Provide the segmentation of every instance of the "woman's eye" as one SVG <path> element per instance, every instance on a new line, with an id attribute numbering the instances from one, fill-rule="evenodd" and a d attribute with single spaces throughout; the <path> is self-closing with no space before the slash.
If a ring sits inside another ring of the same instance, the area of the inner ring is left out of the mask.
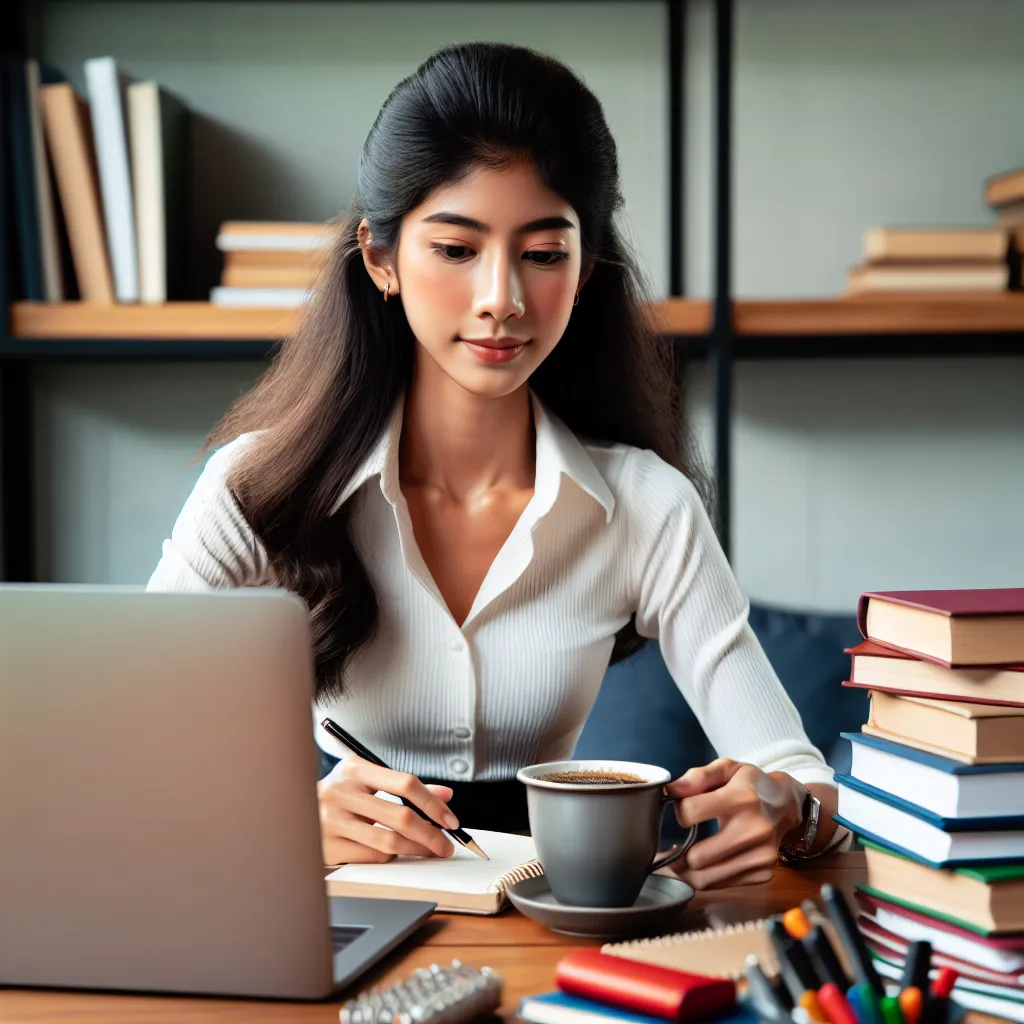
<path id="1" fill-rule="evenodd" d="M 473 254 L 473 250 L 469 246 L 440 243 L 433 243 L 432 248 L 440 254 L 444 259 L 454 262 L 459 262 L 467 258 Z"/>
<path id="2" fill-rule="evenodd" d="M 569 254 L 562 251 L 548 251 L 541 250 L 537 251 L 528 251 L 523 257 L 538 266 L 550 266 L 569 258 Z"/>

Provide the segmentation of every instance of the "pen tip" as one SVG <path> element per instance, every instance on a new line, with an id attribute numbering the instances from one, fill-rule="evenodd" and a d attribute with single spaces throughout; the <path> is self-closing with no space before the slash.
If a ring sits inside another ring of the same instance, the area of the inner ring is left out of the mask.
<path id="1" fill-rule="evenodd" d="M 485 860 L 489 860 L 489 858 L 474 840 L 470 839 L 466 844 L 466 848 L 470 850 L 480 857 Z"/>

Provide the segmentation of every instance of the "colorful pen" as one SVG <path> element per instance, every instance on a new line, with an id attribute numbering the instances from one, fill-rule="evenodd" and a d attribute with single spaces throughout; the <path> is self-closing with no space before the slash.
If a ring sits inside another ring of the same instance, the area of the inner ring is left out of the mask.
<path id="1" fill-rule="evenodd" d="M 752 954 L 746 958 L 745 974 L 748 996 L 758 1016 L 763 1020 L 779 1024 L 788 1024 L 790 1017 L 789 1008 L 780 1001 L 774 988 L 762 970 L 756 956 Z"/>
<path id="2" fill-rule="evenodd" d="M 914 985 L 901 990 L 898 996 L 900 1007 L 907 1024 L 919 1024 L 923 1002 L 922 990 Z"/>
<path id="3" fill-rule="evenodd" d="M 817 999 L 818 980 L 805 949 L 788 934 L 781 920 L 777 917 L 766 920 L 766 929 L 779 963 L 780 973 L 795 1006 L 803 1007 L 812 1019 L 827 1024 L 828 1020 Z"/>
<path id="4" fill-rule="evenodd" d="M 815 924 L 803 942 L 811 961 L 822 981 L 834 983 L 843 994 L 851 984 L 828 937 L 822 926 Z"/>
<path id="5" fill-rule="evenodd" d="M 879 1001 L 881 1011 L 884 1024 L 905 1024 L 903 1014 L 897 996 L 885 995 Z"/>
<path id="6" fill-rule="evenodd" d="M 861 1024 L 884 1024 L 879 1004 L 873 989 L 867 984 L 855 984 L 846 993 L 848 1001 Z"/>
<path id="7" fill-rule="evenodd" d="M 929 969 L 932 952 L 931 943 L 925 940 L 917 940 L 910 943 L 906 953 L 903 972 L 899 984 L 900 991 L 912 988 L 917 988 L 923 993 L 928 990 Z"/>
<path id="8" fill-rule="evenodd" d="M 843 992 L 835 983 L 830 981 L 825 983 L 818 991 L 818 1000 L 831 1024 L 860 1024 L 858 1017 Z"/>

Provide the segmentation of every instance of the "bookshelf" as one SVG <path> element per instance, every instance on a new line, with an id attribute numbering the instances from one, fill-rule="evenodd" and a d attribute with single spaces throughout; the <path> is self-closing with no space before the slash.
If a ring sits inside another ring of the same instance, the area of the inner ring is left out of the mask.
<path id="1" fill-rule="evenodd" d="M 686 0 L 659 0 L 666 12 L 669 255 L 668 274 L 670 298 L 651 307 L 660 332 L 676 341 L 680 360 L 708 358 L 714 381 L 714 454 L 719 512 L 718 533 L 727 554 L 730 550 L 730 516 L 733 376 L 737 362 L 746 360 L 1024 355 L 1024 293 L 988 296 L 946 295 L 804 299 L 742 299 L 733 295 L 733 0 L 714 0 L 711 127 L 713 280 L 710 300 L 684 297 L 683 175 Z M 0 539 L 4 579 L 33 579 L 33 479 L 32 475 L 33 367 L 43 363 L 259 360 L 271 357 L 295 320 L 295 310 L 222 309 L 203 302 L 171 303 L 160 307 L 8 303 L 8 273 L 0 272 Z M 17 55 L 32 53 L 40 4 L 20 0 L 0 16 L 4 49 Z"/>

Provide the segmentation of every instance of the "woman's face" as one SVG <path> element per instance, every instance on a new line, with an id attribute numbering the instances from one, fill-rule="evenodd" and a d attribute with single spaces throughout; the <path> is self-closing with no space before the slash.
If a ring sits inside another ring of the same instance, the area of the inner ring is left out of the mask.
<path id="1" fill-rule="evenodd" d="M 519 161 L 502 170 L 480 167 L 456 184 L 441 188 L 403 218 L 391 288 L 400 292 L 406 316 L 420 347 L 416 358 L 431 358 L 446 375 L 472 393 L 491 396 L 507 395 L 522 385 L 559 342 L 569 321 L 581 276 L 580 220 L 571 206 L 545 186 L 532 164 Z"/>

